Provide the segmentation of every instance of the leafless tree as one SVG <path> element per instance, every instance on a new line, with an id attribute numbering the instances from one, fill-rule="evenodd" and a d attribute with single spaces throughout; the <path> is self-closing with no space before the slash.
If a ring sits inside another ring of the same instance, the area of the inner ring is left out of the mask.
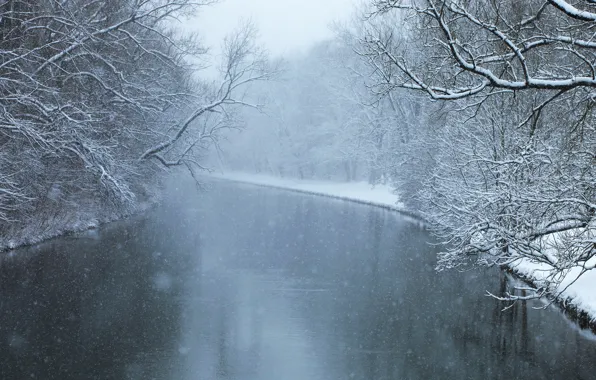
<path id="1" fill-rule="evenodd" d="M 221 80 L 219 84 L 204 86 L 200 100 L 204 102 L 195 107 L 192 101 L 188 107 L 194 107 L 186 118 L 179 122 L 175 123 L 166 139 L 152 146 L 141 155 L 141 159 L 154 158 L 167 167 L 192 164 L 201 167 L 194 157 L 193 152 L 211 145 L 217 146 L 221 130 L 233 128 L 239 124 L 234 117 L 234 108 L 239 106 L 260 109 L 262 105 L 250 102 L 247 98 L 246 90 L 253 83 L 270 79 L 274 76 L 277 70 L 269 64 L 265 52 L 256 45 L 256 30 L 252 24 L 248 23 L 243 25 L 235 32 L 227 37 L 223 44 L 223 60 L 220 68 Z"/>
<path id="2" fill-rule="evenodd" d="M 596 250 L 594 243 L 596 203 L 596 135 L 593 112 L 596 83 L 596 45 L 591 41 L 596 20 L 592 1 L 539 0 L 524 2 L 508 0 L 492 0 L 482 3 L 456 0 L 373 0 L 373 9 L 367 16 L 366 32 L 362 34 L 362 55 L 373 69 L 376 80 L 372 89 L 378 94 L 387 95 L 400 88 L 420 91 L 436 101 L 453 101 L 437 139 L 429 140 L 429 149 L 434 149 L 436 166 L 427 178 L 427 184 L 421 194 L 428 217 L 449 248 L 441 254 L 440 267 L 456 267 L 468 263 L 515 266 L 521 258 L 550 269 L 546 280 L 538 284 L 531 297 L 561 293 L 561 281 L 570 270 L 581 268 L 581 274 L 593 269 Z"/>
<path id="3" fill-rule="evenodd" d="M 416 69 L 403 55 L 399 55 L 387 45 L 387 41 L 371 35 L 370 46 L 394 71 L 387 78 L 389 85 L 425 91 L 434 99 L 458 99 L 481 93 L 486 90 L 515 90 L 532 89 L 566 91 L 580 87 L 596 88 L 596 81 L 593 56 L 596 45 L 592 40 L 591 27 L 595 21 L 591 18 L 595 13 L 579 9 L 562 0 L 545 0 L 520 3 L 508 0 L 491 0 L 482 4 L 456 0 L 382 0 L 374 2 L 376 9 L 373 15 L 399 10 L 403 12 L 406 20 L 412 17 L 416 20 L 411 27 L 397 28 L 396 33 L 407 34 L 424 27 L 425 31 L 415 36 L 426 36 L 423 43 L 436 54 L 435 59 L 426 62 L 431 65 L 423 70 Z M 586 2 L 585 6 L 588 10 L 592 6 Z"/>
<path id="4" fill-rule="evenodd" d="M 147 159 L 152 158 L 167 166 L 193 161 L 200 165 L 195 153 L 205 148 L 207 141 L 216 142 L 221 129 L 234 126 L 234 108 L 245 104 L 245 92 L 253 81 L 267 78 L 265 54 L 256 46 L 254 29 L 248 25 L 226 40 L 221 85 L 215 86 L 198 81 L 195 74 L 207 51 L 195 37 L 180 33 L 176 29 L 177 21 L 214 2 L 210 0 L 7 0 L 0 3 L 0 184 L 0 233 L 7 236 L 36 218 L 42 220 L 56 210 L 74 210 L 92 208 L 120 213 L 135 210 L 140 193 L 146 192 L 147 180 L 157 167 Z"/>

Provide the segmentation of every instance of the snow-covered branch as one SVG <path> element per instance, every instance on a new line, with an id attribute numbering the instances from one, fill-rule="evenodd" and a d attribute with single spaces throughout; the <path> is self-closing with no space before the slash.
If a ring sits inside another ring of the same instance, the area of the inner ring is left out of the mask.
<path id="1" fill-rule="evenodd" d="M 528 5 L 521 16 L 515 1 L 502 0 L 483 7 L 463 1 L 419 0 L 406 1 L 396 0 L 374 1 L 375 9 L 369 22 L 393 12 L 403 12 L 409 21 L 400 29 L 403 35 L 430 41 L 420 48 L 434 58 L 425 60 L 430 75 L 420 70 L 418 65 L 389 38 L 383 38 L 375 27 L 363 38 L 368 49 L 362 53 L 377 63 L 381 72 L 380 83 L 389 88 L 400 87 L 425 91 L 434 99 L 454 100 L 485 93 L 490 89 L 515 91 L 532 89 L 565 91 L 577 88 L 596 88 L 594 52 L 596 48 L 588 25 L 575 25 L 574 21 L 578 19 L 590 24 L 595 22 L 594 13 L 578 9 L 564 1 L 552 0 L 549 7 L 538 1 Z M 564 66 L 560 63 L 563 50 L 574 54 L 565 54 L 567 62 Z"/>

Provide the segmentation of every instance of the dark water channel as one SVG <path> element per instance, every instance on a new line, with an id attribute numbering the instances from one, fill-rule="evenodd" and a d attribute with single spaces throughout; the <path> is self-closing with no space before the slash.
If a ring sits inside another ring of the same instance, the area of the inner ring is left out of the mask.
<path id="1" fill-rule="evenodd" d="M 174 380 L 225 379 L 300 380 L 451 379 L 596 379 L 596 341 L 573 326 L 557 310 L 535 311 L 536 304 L 519 304 L 503 313 L 504 304 L 484 296 L 486 290 L 497 293 L 506 285 L 504 276 L 497 271 L 458 273 L 435 273 L 435 249 L 427 244 L 428 234 L 400 216 L 384 210 L 351 203 L 248 186 L 214 183 L 204 195 L 185 188 L 174 194 L 176 200 L 144 216 L 111 225 L 79 236 L 64 238 L 0 256 L 0 380 L 25 379 L 161 379 Z"/>

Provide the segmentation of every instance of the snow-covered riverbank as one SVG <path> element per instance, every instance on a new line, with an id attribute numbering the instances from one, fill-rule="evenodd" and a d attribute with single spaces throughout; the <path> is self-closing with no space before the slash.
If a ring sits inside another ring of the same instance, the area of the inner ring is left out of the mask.
<path id="1" fill-rule="evenodd" d="M 313 194 L 348 200 L 377 206 L 401 212 L 416 217 L 415 213 L 410 212 L 405 209 L 398 196 L 390 186 L 384 185 L 373 186 L 365 182 L 341 183 L 325 181 L 301 180 L 286 178 L 280 178 L 264 175 L 233 172 L 222 174 L 213 174 L 212 177 L 226 180 Z M 579 321 L 589 319 L 592 324 L 596 323 L 596 271 L 591 271 L 576 279 L 582 268 L 577 268 L 569 272 L 559 287 L 560 295 L 559 304 L 576 315 Z M 541 265 L 534 264 L 525 259 L 516 261 L 511 267 L 512 271 L 521 277 L 536 284 L 540 284 L 548 274 L 548 269 Z"/>
<path id="2" fill-rule="evenodd" d="M 80 206 L 79 210 L 60 210 L 55 212 L 55 216 L 50 219 L 45 215 L 38 215 L 34 216 L 17 228 L 16 226 L 3 236 L 0 236 L 0 253 L 23 247 L 36 245 L 45 241 L 67 235 L 75 234 L 90 230 L 94 230 L 105 224 L 130 217 L 137 214 L 141 214 L 160 203 L 159 193 L 155 192 L 152 197 L 139 202 L 134 209 L 124 210 L 109 210 L 98 207 L 93 207 L 89 205 Z"/>
<path id="3" fill-rule="evenodd" d="M 391 187 L 387 185 L 371 185 L 365 182 L 355 182 L 345 183 L 315 180 L 301 180 L 289 178 L 281 178 L 265 175 L 233 172 L 222 174 L 212 174 L 211 177 L 237 182 L 282 189 L 325 196 L 334 198 L 343 199 L 390 209 L 401 212 L 410 213 L 405 210 L 403 203 L 401 203 L 399 197 Z"/>
<path id="4" fill-rule="evenodd" d="M 580 323 L 589 321 L 593 326 L 596 325 L 596 271 L 592 270 L 582 274 L 582 267 L 574 267 L 562 278 L 558 285 L 552 292 L 559 295 L 558 303 L 563 307 L 574 314 Z M 547 279 L 550 277 L 553 269 L 545 264 L 540 264 L 534 263 L 526 259 L 520 259 L 510 265 L 513 272 L 519 276 L 537 285 L 541 285 Z M 595 260 L 596 258 L 592 258 L 591 261 Z"/>

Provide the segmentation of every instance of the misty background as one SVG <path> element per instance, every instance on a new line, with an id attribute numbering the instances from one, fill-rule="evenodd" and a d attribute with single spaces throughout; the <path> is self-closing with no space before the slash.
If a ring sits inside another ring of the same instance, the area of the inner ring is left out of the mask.
<path id="1" fill-rule="evenodd" d="M 0 256 L 0 378 L 45 378 L 210 379 L 447 378 L 590 378 L 593 368 L 596 303 L 596 3 L 586 0 L 425 0 L 303 1 L 227 0 L 0 0 L 0 250 L 8 251 Z M 552 304 L 557 304 L 575 323 L 569 323 Z"/>
<path id="2" fill-rule="evenodd" d="M 1 111 L 0 116 L 0 247 L 10 248 L 85 229 L 146 210 L 158 202 L 172 173 L 189 175 L 200 185 L 212 172 L 262 175 L 276 178 L 389 187 L 399 198 L 401 209 L 424 220 L 445 247 L 438 255 L 438 269 L 528 263 L 529 272 L 538 267 L 542 272 L 529 297 L 554 296 L 596 267 L 595 222 L 596 215 L 595 46 L 591 32 L 596 13 L 591 2 L 554 0 L 472 2 L 423 0 L 409 2 L 373 0 L 357 4 L 346 1 L 176 1 L 151 0 L 61 1 L 8 0 L 0 4 Z"/>

